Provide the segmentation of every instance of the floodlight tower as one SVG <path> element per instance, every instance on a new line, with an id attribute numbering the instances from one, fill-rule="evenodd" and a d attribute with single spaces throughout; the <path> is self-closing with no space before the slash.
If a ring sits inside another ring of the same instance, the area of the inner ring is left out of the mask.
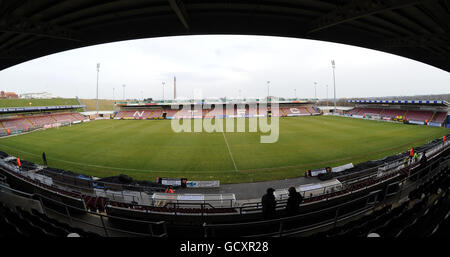
<path id="1" fill-rule="evenodd" d="M 335 62 L 333 59 L 331 62 L 333 71 L 333 75 L 334 89 L 334 113 L 335 115 L 337 110 L 336 105 L 336 90 L 335 75 Z"/>
<path id="2" fill-rule="evenodd" d="M 314 98 L 317 99 L 317 91 L 316 93 L 317 89 L 316 91 L 317 87 L 317 82 L 314 82 Z"/>
<path id="3" fill-rule="evenodd" d="M 164 88 L 165 82 L 162 82 L 162 99 L 164 103 Z"/>
<path id="4" fill-rule="evenodd" d="M 97 117 L 98 115 L 99 110 L 98 97 L 98 91 L 99 75 L 100 63 L 97 63 L 97 82 L 96 97 L 96 107 Z"/>

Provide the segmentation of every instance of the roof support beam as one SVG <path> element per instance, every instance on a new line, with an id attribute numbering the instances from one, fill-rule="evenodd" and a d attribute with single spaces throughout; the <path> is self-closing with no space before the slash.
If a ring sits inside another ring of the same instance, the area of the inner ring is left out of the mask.
<path id="1" fill-rule="evenodd" d="M 12 16 L 0 18 L 0 32 L 7 32 L 11 33 L 31 35 L 35 36 L 55 39 L 73 41 L 81 41 L 73 36 L 73 32 L 69 30 L 56 25 L 51 24 L 44 22 L 40 22 L 25 18 L 22 17 Z"/>
<path id="2" fill-rule="evenodd" d="M 187 13 L 183 2 L 182 0 L 168 0 L 171 7 L 185 28 L 189 31 L 190 27 L 189 26 Z"/>
<path id="3" fill-rule="evenodd" d="M 437 0 L 377 0 L 373 1 L 367 0 L 352 0 L 350 3 L 344 6 L 337 6 L 336 9 L 314 20 L 309 24 L 309 28 L 308 33 L 311 33 L 323 30 L 337 25 L 357 19 L 376 14 L 384 11 L 391 10 L 407 6 L 419 4 L 423 2 L 434 1 Z"/>

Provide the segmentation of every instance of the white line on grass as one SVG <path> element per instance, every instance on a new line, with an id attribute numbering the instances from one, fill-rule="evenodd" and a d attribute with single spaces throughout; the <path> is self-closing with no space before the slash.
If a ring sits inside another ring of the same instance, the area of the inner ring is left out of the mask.
<path id="1" fill-rule="evenodd" d="M 238 171 L 238 169 L 236 165 L 235 161 L 233 157 L 228 143 L 224 132 L 222 131 L 223 136 L 228 149 L 229 154 L 233 163 L 235 170 L 236 171 Z"/>
<path id="2" fill-rule="evenodd" d="M 50 161 L 54 161 L 66 163 L 85 167 L 84 166 L 96 168 L 101 168 L 105 169 L 118 170 L 132 171 L 141 172 L 167 173 L 194 173 L 198 174 L 207 173 L 207 174 L 212 173 L 227 173 L 234 170 L 212 171 L 187 171 L 165 170 L 167 171 L 161 170 L 146 170 L 142 169 L 126 168 L 114 167 L 98 165 L 82 163 L 75 162 L 49 157 L 47 155 L 47 160 Z M 22 153 L 38 157 L 42 156 L 41 155 L 21 150 L 17 148 L 15 148 L 8 146 L 2 145 L 1 147 L 5 147 L 17 151 L 19 154 Z"/>

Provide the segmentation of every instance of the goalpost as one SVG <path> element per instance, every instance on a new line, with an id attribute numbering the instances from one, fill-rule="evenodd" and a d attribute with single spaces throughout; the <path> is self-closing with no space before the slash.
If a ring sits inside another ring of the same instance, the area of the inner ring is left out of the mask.
<path id="1" fill-rule="evenodd" d="M 53 127 L 55 127 L 59 129 L 60 127 L 65 126 L 72 126 L 72 120 L 60 120 L 53 124 Z"/>

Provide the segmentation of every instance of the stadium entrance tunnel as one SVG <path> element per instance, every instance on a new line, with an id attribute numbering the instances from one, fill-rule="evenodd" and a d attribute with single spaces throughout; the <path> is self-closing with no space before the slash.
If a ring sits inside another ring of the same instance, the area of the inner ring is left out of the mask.
<path id="1" fill-rule="evenodd" d="M 450 21 L 449 2 L 440 0 L 430 1 L 399 0 L 389 1 L 352 0 L 338 1 L 211 1 L 201 0 L 197 1 L 179 0 L 140 1 L 136 0 L 105 2 L 75 0 L 54 2 L 48 1 L 19 1 L 9 0 L 0 2 L 0 70 L 43 56 L 68 50 L 105 43 L 134 39 L 183 35 L 228 34 L 277 36 L 319 40 L 357 46 L 386 52 L 416 60 L 450 72 L 450 56 L 448 19 Z"/>

